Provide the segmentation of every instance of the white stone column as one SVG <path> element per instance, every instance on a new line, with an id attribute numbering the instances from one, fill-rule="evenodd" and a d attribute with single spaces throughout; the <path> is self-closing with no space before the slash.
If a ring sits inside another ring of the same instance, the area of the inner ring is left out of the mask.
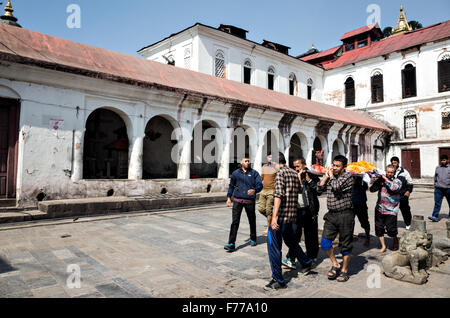
<path id="1" fill-rule="evenodd" d="M 179 162 L 178 167 L 177 179 L 187 180 L 190 179 L 190 172 L 191 150 L 191 137 L 186 135 L 187 134 L 183 134 L 183 139 L 179 141 L 179 147 L 181 147 Z"/>
<path id="2" fill-rule="evenodd" d="M 130 158 L 128 175 L 128 179 L 135 180 L 141 180 L 143 176 L 143 144 L 144 136 L 138 136 L 133 138 Z"/>
<path id="3" fill-rule="evenodd" d="M 73 161 L 73 169 L 71 179 L 75 182 L 83 179 L 83 158 L 84 138 L 85 130 L 76 130 L 74 136 L 74 145 L 73 154 L 74 152 Z"/>
<path id="4" fill-rule="evenodd" d="M 222 134 L 223 142 L 219 143 L 218 145 L 223 147 L 221 158 L 219 163 L 218 174 L 218 179 L 225 179 L 229 178 L 230 173 L 229 171 L 230 157 L 232 140 L 233 130 L 232 128 L 225 128 L 223 129 L 222 130 Z"/>

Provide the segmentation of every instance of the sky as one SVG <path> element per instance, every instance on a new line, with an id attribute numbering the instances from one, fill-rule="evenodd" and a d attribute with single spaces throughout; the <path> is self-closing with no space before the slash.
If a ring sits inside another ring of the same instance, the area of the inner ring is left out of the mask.
<path id="1" fill-rule="evenodd" d="M 267 40 L 275 42 L 291 47 L 289 54 L 295 56 L 300 55 L 311 48 L 312 43 L 321 51 L 342 44 L 339 40 L 344 33 L 366 25 L 378 17 L 381 28 L 395 25 L 399 14 L 400 4 L 404 7 L 407 19 L 419 21 L 424 27 L 450 19 L 450 0 L 340 0 L 336 1 L 322 0 L 307 1 L 303 0 L 230 0 L 226 1 L 210 0 L 146 0 L 12 0 L 14 15 L 19 19 L 19 23 L 25 28 L 78 42 L 137 56 L 137 50 L 193 25 L 198 22 L 214 27 L 224 24 L 229 24 L 248 30 L 247 38 L 258 43 Z M 75 10 L 66 11 L 72 3 L 80 7 L 80 28 L 69 28 L 66 21 L 73 21 Z M 0 0 L 3 8 L 7 0 Z"/>

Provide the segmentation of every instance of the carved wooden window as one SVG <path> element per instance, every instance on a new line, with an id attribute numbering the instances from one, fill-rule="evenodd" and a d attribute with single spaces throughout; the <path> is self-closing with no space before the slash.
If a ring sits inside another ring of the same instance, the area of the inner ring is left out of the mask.
<path id="1" fill-rule="evenodd" d="M 295 94 L 295 90 L 296 82 L 297 82 L 295 74 L 291 73 L 289 77 L 289 93 L 290 95 L 294 95 Z"/>
<path id="2" fill-rule="evenodd" d="M 275 71 L 273 67 L 269 67 L 268 72 L 268 87 L 266 87 L 270 90 L 274 90 L 274 85 Z"/>
<path id="3" fill-rule="evenodd" d="M 404 98 L 408 98 L 417 96 L 416 87 L 416 68 L 411 64 L 407 64 L 403 70 L 402 71 L 402 97 Z"/>
<path id="4" fill-rule="evenodd" d="M 372 103 L 379 103 L 384 101 L 383 84 L 383 76 L 380 72 L 376 72 L 371 78 L 371 83 L 372 99 Z"/>
<path id="5" fill-rule="evenodd" d="M 442 129 L 449 129 L 450 127 L 450 109 L 446 108 L 441 114 L 442 118 Z"/>
<path id="6" fill-rule="evenodd" d="M 405 138 L 417 138 L 417 118 L 416 114 L 411 113 L 404 115 L 404 134 Z"/>
<path id="7" fill-rule="evenodd" d="M 215 76 L 217 77 L 224 78 L 226 77 L 225 72 L 225 60 L 224 53 L 220 50 L 216 52 L 215 61 Z"/>
<path id="8" fill-rule="evenodd" d="M 251 77 L 252 65 L 250 60 L 246 60 L 244 63 L 243 72 L 244 70 L 244 83 L 249 84 L 251 83 Z"/>
<path id="9" fill-rule="evenodd" d="M 345 106 L 347 107 L 351 106 L 355 106 L 355 87 L 353 78 L 349 77 L 345 82 Z"/>
<path id="10" fill-rule="evenodd" d="M 438 63 L 438 90 L 439 92 L 443 92 L 450 91 L 450 54 L 445 54 Z"/>

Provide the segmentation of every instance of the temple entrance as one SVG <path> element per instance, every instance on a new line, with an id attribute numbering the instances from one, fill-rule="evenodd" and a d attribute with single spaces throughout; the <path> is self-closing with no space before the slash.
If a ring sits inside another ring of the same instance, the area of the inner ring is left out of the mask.
<path id="1" fill-rule="evenodd" d="M 17 164 L 18 138 L 19 127 L 20 105 L 19 100 L 0 98 L 0 198 L 14 198 L 16 194 Z"/>
<path id="2" fill-rule="evenodd" d="M 209 122 L 207 121 L 201 121 L 194 127 L 193 136 L 191 143 L 191 152 L 190 175 L 190 179 L 201 178 L 218 178 L 218 165 L 219 151 L 218 144 L 216 140 L 218 129 Z"/>

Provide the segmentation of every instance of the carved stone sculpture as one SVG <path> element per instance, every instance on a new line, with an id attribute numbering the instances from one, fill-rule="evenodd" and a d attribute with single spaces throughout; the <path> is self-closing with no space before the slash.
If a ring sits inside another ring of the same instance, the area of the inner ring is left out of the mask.
<path id="1" fill-rule="evenodd" d="M 448 254 L 450 251 L 450 238 L 436 239 L 433 243 L 433 236 L 426 233 L 426 228 L 423 219 L 415 218 L 410 231 L 404 231 L 400 239 L 399 250 L 388 255 L 383 259 L 382 264 L 384 270 L 384 274 L 388 277 L 407 282 L 418 284 L 425 284 L 429 275 L 426 270 L 440 264 L 448 259 Z M 447 236 L 450 236 L 450 230 L 447 223 Z"/>

